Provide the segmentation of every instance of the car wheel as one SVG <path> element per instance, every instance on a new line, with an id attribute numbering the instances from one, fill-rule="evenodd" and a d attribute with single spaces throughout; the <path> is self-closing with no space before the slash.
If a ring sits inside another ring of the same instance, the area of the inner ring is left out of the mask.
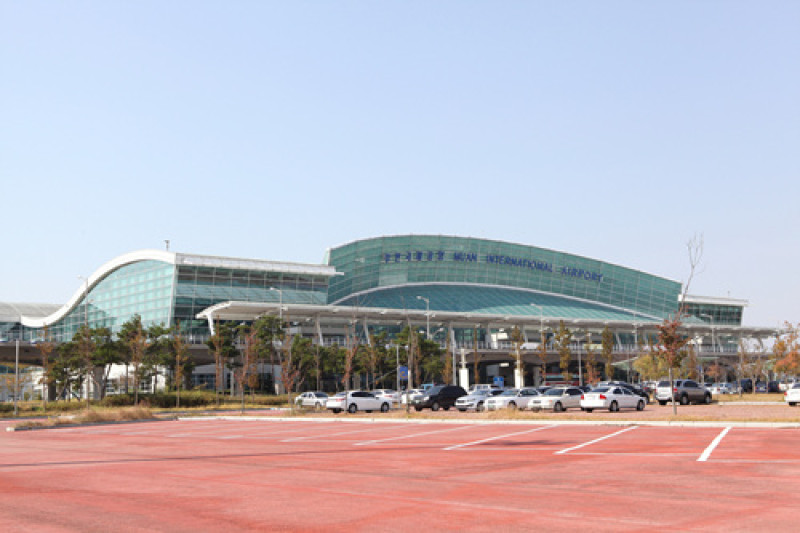
<path id="1" fill-rule="evenodd" d="M 448 411 L 450 408 L 450 406 L 445 406 L 444 405 L 443 410 Z"/>
<path id="2" fill-rule="evenodd" d="M 381 406 L 380 411 L 384 413 L 389 411 L 390 407 L 388 403 L 383 403 Z"/>
<path id="3" fill-rule="evenodd" d="M 432 411 L 438 411 L 440 407 L 440 406 L 438 402 L 434 402 L 431 407 Z"/>
<path id="4" fill-rule="evenodd" d="M 613 400 L 609 407 L 609 411 L 612 412 L 617 412 L 619 411 L 619 407 L 617 402 Z"/>
<path id="5" fill-rule="evenodd" d="M 415 409 L 418 413 L 419 412 L 422 410 L 422 407 L 415 407 Z"/>
<path id="6" fill-rule="evenodd" d="M 796 404 L 796 402 L 788 402 L 788 405 L 791 406 L 795 406 Z"/>
<path id="7" fill-rule="evenodd" d="M 553 410 L 555 411 L 553 412 L 560 412 L 564 411 L 564 408 L 561 402 L 557 402 L 554 406 Z"/>
<path id="8" fill-rule="evenodd" d="M 464 408 L 462 408 L 457 409 L 461 412 L 465 412 L 468 410 Z"/>
<path id="9" fill-rule="evenodd" d="M 645 403 L 643 400 L 639 400 L 639 401 L 637 404 L 637 411 L 643 411 L 645 407 Z"/>
<path id="10" fill-rule="evenodd" d="M 680 404 L 683 405 L 688 405 L 689 403 L 689 399 L 687 395 L 685 394 L 680 397 Z"/>
<path id="11" fill-rule="evenodd" d="M 710 404 L 712 400 L 711 396 L 710 394 L 706 394 L 704 398 L 704 403 L 706 404 Z"/>
<path id="12" fill-rule="evenodd" d="M 584 408 L 585 412 L 589 413 L 593 412 L 593 408 Z"/>
<path id="13" fill-rule="evenodd" d="M 480 402 L 476 407 L 476 411 L 479 412 L 483 412 L 485 409 L 483 402 Z"/>
<path id="14" fill-rule="evenodd" d="M 318 411 L 322 409 L 322 404 L 319 402 L 318 401 L 315 405 L 315 409 Z"/>
<path id="15" fill-rule="evenodd" d="M 517 406 L 515 402 L 509 402 L 509 403 L 507 406 L 508 409 L 511 410 L 516 410 Z"/>
<path id="16" fill-rule="evenodd" d="M 348 412 L 352 414 L 357 412 L 357 406 L 355 403 L 348 405 Z"/>
<path id="17" fill-rule="evenodd" d="M 340 413 L 343 410 L 339 409 L 332 409 L 332 412 L 336 414 Z"/>
<path id="18" fill-rule="evenodd" d="M 666 405 L 667 402 L 665 401 L 659 400 L 658 403 L 662 406 Z"/>

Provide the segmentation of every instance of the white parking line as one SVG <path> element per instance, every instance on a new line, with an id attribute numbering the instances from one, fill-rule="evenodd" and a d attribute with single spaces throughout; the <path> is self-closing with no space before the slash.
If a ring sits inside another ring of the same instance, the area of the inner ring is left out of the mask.
<path id="1" fill-rule="evenodd" d="M 350 434 L 367 432 L 377 430 L 373 426 L 366 429 L 346 431 L 330 434 L 317 434 L 308 436 L 294 437 L 279 441 L 283 443 L 311 439 L 326 439 L 333 436 L 346 435 Z"/>
<path id="2" fill-rule="evenodd" d="M 461 444 L 456 445 L 445 448 L 444 447 L 444 451 L 448 451 L 465 447 L 479 444 L 508 437 L 529 433 L 539 431 L 546 429 L 558 427 L 554 425 L 550 425 L 513 433 L 491 437 L 479 440 Z"/>
<path id="3" fill-rule="evenodd" d="M 557 451 L 555 454 L 564 454 L 576 449 L 578 449 L 601 441 L 615 436 L 623 433 L 637 428 L 639 426 L 630 426 L 614 433 L 580 444 L 575 446 Z"/>
<path id="4" fill-rule="evenodd" d="M 697 460 L 699 462 L 706 462 L 714 450 L 719 444 L 728 432 L 730 431 L 731 427 L 726 427 L 711 443 Z"/>
<path id="5" fill-rule="evenodd" d="M 359 442 L 354 444 L 356 446 L 362 446 L 374 444 L 387 441 L 403 439 L 432 434 L 466 429 L 473 426 L 460 426 L 453 428 L 448 428 L 440 430 L 430 431 L 426 432 L 387 438 L 368 441 Z"/>

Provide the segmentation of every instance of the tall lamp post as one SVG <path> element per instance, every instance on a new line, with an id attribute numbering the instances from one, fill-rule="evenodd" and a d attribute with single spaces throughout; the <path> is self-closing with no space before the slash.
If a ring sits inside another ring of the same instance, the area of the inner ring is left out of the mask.
<path id="1" fill-rule="evenodd" d="M 428 298 L 421 296 L 417 296 L 417 299 L 425 302 L 426 306 L 426 339 L 430 341 L 430 306 L 429 308 L 430 301 Z"/>
<path id="2" fill-rule="evenodd" d="M 18 415 L 18 407 L 19 385 L 19 337 L 16 338 L 15 345 L 15 381 L 14 404 L 14 416 L 17 417 Z"/>
<path id="3" fill-rule="evenodd" d="M 543 307 L 537 304 L 531 303 L 530 305 L 538 309 L 540 314 L 540 345 L 545 343 L 543 323 Z M 540 376 L 540 385 L 546 374 L 546 369 L 543 365 L 542 372 L 542 376 Z M 544 366 L 544 360 L 543 363 Z"/>

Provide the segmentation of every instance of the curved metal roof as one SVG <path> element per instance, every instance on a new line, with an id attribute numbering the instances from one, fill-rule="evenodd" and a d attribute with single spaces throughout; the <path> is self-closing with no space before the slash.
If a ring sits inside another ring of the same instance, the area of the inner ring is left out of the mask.
<path id="1" fill-rule="evenodd" d="M 0 302 L 0 322 L 20 322 L 22 316 L 33 317 L 45 317 L 57 311 L 62 306 L 59 304 L 23 303 Z"/>
<path id="2" fill-rule="evenodd" d="M 89 292 L 101 281 L 112 272 L 124 266 L 141 261 L 159 261 L 173 265 L 184 265 L 253 270 L 258 270 L 332 277 L 336 274 L 335 268 L 324 265 L 316 265 L 249 259 L 244 259 L 179 253 L 150 249 L 126 253 L 111 260 L 101 266 L 88 278 L 87 282 L 76 291 L 67 303 L 45 315 L 38 313 L 20 313 L 18 319 L 25 327 L 41 328 L 61 320 L 81 302 L 85 294 Z"/>
<path id="3" fill-rule="evenodd" d="M 54 323 L 63 318 L 78 305 L 84 296 L 100 281 L 113 271 L 123 266 L 140 261 L 152 260 L 175 264 L 177 253 L 157 250 L 142 250 L 124 254 L 107 262 L 95 271 L 88 279 L 85 284 L 76 291 L 67 303 L 62 306 L 56 311 L 44 317 L 25 315 L 21 317 L 22 324 L 27 327 L 41 328 Z"/>

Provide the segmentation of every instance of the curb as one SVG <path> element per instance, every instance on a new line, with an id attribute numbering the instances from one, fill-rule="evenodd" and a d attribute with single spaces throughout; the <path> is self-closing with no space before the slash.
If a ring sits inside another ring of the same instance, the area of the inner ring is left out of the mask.
<path id="1" fill-rule="evenodd" d="M 162 418 L 120 421 L 93 422 L 85 423 L 78 423 L 62 424 L 50 426 L 20 427 L 6 427 L 6 432 L 36 431 L 37 430 L 68 429 L 78 427 L 107 426 L 105 425 L 119 425 L 139 423 L 173 421 L 178 420 L 177 416 L 170 418 Z"/>
<path id="2" fill-rule="evenodd" d="M 717 421 L 639 421 L 617 420 L 594 421 L 584 420 L 494 420 L 440 419 L 414 419 L 360 418 L 341 419 L 319 418 L 260 417 L 254 416 L 234 417 L 224 416 L 177 418 L 178 421 L 217 420 L 240 421 L 310 422 L 359 423 L 451 424 L 484 425 L 566 425 L 589 426 L 614 426 L 619 427 L 636 426 L 671 427 L 698 427 L 721 428 L 729 427 L 740 428 L 768 428 L 793 429 L 800 428 L 800 422 L 763 422 L 731 421 L 727 422 Z"/>

